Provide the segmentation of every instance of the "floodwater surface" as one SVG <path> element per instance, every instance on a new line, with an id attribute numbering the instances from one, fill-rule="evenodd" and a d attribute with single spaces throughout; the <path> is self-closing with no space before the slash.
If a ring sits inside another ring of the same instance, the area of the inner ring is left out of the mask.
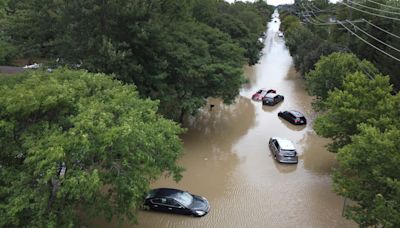
<path id="1" fill-rule="evenodd" d="M 132 227 L 148 228 L 235 227 L 244 228 L 275 227 L 357 227 L 354 223 L 341 217 L 343 199 L 332 192 L 331 173 L 336 164 L 334 155 L 326 151 L 325 146 L 329 141 L 316 135 L 312 129 L 315 114 L 311 107 L 312 98 L 306 94 L 303 80 L 293 68 L 292 60 L 285 46 L 283 38 L 277 36 L 279 21 L 269 23 L 262 57 L 259 64 L 243 69 L 250 82 L 243 87 L 235 104 L 225 105 L 215 99 L 209 100 L 208 106 L 199 112 L 197 116 L 187 120 L 184 125 L 189 131 L 182 137 L 185 155 L 178 162 L 186 168 L 181 181 L 177 184 L 170 178 L 161 178 L 152 184 L 152 188 L 169 187 L 183 189 L 195 194 L 203 196 L 209 200 L 211 207 L 210 213 L 201 218 L 147 211 L 139 211 L 139 224 Z M 295 145 L 299 154 L 299 163 L 295 165 L 278 164 L 273 158 L 268 147 L 268 139 L 275 136 L 290 139 Z M 250 96 L 260 88 L 272 88 L 285 97 L 284 102 L 272 107 L 263 107 L 261 102 L 252 101 Z M 294 126 L 276 116 L 279 111 L 292 109 L 303 112 L 308 120 L 308 126 Z M 214 105 L 213 109 L 208 108 L 210 104 Z"/>

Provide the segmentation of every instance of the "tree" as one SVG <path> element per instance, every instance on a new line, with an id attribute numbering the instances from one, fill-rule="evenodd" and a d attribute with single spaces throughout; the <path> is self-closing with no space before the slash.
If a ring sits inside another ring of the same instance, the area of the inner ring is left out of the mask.
<path id="1" fill-rule="evenodd" d="M 339 150 L 337 157 L 339 165 L 333 176 L 334 184 L 334 190 L 340 195 L 350 199 L 357 204 L 347 205 L 345 216 L 356 221 L 362 227 L 400 227 L 400 174 L 398 171 L 398 167 L 400 159 L 400 145 L 398 142 L 400 135 L 400 129 L 394 129 L 383 131 L 372 126 L 364 124 L 359 126 L 360 133 L 352 138 L 352 143 Z"/>
<path id="2" fill-rule="evenodd" d="M 310 71 L 315 69 L 315 64 L 319 61 L 322 56 L 327 56 L 335 52 L 345 52 L 346 50 L 345 48 L 335 43 L 334 43 L 327 41 L 321 41 L 323 42 L 319 42 L 319 44 L 317 48 L 310 51 L 310 49 L 305 49 L 309 51 L 307 51 L 302 59 L 302 62 L 300 66 L 300 71 L 303 76 Z"/>
<path id="3" fill-rule="evenodd" d="M 260 57 L 260 52 L 264 45 L 259 40 L 260 36 L 265 32 L 266 27 L 266 19 L 270 17 L 273 9 L 264 2 L 263 1 L 259 1 L 252 3 L 235 2 L 232 4 L 218 0 L 209 0 L 207 1 L 195 1 L 194 12 L 193 14 L 196 20 L 205 23 L 210 26 L 218 29 L 230 35 L 233 40 L 241 46 L 245 50 L 244 55 L 246 58 L 249 65 L 253 65 L 257 63 Z M 217 7 L 218 11 L 208 10 L 213 7 Z M 199 10 L 201 6 L 204 10 Z"/>
<path id="4" fill-rule="evenodd" d="M 316 96 L 320 100 L 325 100 L 328 96 L 329 92 L 333 91 L 335 89 L 341 89 L 342 87 L 343 81 L 346 76 L 357 71 L 366 72 L 370 75 L 375 75 L 377 72 L 376 68 L 369 62 L 365 60 L 359 60 L 354 54 L 346 53 L 334 53 L 328 56 L 323 56 L 315 65 L 315 70 L 309 72 L 306 76 L 306 80 L 307 88 L 310 94 Z"/>
<path id="5" fill-rule="evenodd" d="M 3 29 L 0 29 L 0 51 L 1 49 L 0 56 L 0 64 L 8 64 L 13 56 L 16 54 L 16 50 L 14 46 L 11 45 Z M 0 24 L 5 24 L 6 7 L 8 2 L 8 0 L 0 0 Z"/>
<path id="6" fill-rule="evenodd" d="M 53 227 L 78 226 L 81 216 L 101 216 L 109 220 L 116 218 L 121 221 L 135 221 L 136 210 L 141 207 L 143 197 L 149 187 L 149 183 L 165 173 L 173 175 L 177 181 L 180 177 L 181 168 L 174 163 L 182 152 L 182 146 L 178 134 L 182 133 L 182 129 L 176 124 L 159 116 L 157 112 L 157 102 L 139 99 L 135 87 L 130 85 L 124 85 L 106 75 L 60 69 L 51 73 L 40 71 L 28 72 L 22 75 L 2 78 L 0 90 L 0 146 L 2 150 L 0 158 L 0 227 L 16 226 Z"/>
<path id="7" fill-rule="evenodd" d="M 377 75 L 374 79 L 370 79 L 359 71 L 355 73 L 347 76 L 344 81 L 342 90 L 336 89 L 330 93 L 323 105 L 327 111 L 322 114 L 316 119 L 314 127 L 315 131 L 320 135 L 324 137 L 330 138 L 334 141 L 329 145 L 328 149 L 333 152 L 337 152 L 337 150 L 351 142 L 351 136 L 355 135 L 359 133 L 358 125 L 362 123 L 368 123 L 380 128 L 384 129 L 391 125 L 387 122 L 395 117 L 395 113 L 391 110 L 396 110 L 395 102 L 394 98 L 391 94 L 392 88 L 389 82 L 389 77 Z"/>
<path id="8" fill-rule="evenodd" d="M 3 30 L 5 37 L 10 37 L 6 40 L 8 41 L 17 48 L 20 55 L 30 60 L 46 56 L 51 55 L 53 50 L 56 31 L 61 26 L 57 23 L 59 15 L 58 11 L 60 3 L 56 0 L 23 0 L 19 1 L 15 0 L 8 0 L 8 12 L 5 18 Z"/>

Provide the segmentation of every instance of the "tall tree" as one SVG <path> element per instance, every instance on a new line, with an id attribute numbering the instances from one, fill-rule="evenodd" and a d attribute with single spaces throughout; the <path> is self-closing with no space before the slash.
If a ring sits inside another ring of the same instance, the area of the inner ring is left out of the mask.
<path id="1" fill-rule="evenodd" d="M 328 97 L 329 92 L 333 91 L 335 89 L 342 89 L 343 80 L 346 76 L 350 74 L 358 71 L 365 72 L 373 77 L 377 72 L 376 68 L 369 62 L 365 60 L 359 60 L 354 54 L 346 53 L 334 53 L 328 56 L 324 56 L 317 62 L 315 66 L 315 70 L 309 72 L 306 76 L 307 88 L 310 94 L 316 96 L 317 99 L 324 100 Z"/>
<path id="2" fill-rule="evenodd" d="M 398 171 L 398 166 L 400 159 L 400 145 L 398 141 L 400 134 L 399 128 L 383 131 L 372 126 L 363 124 L 359 126 L 360 133 L 352 138 L 352 143 L 339 150 L 337 157 L 339 162 L 339 166 L 334 174 L 334 188 L 337 193 L 355 202 L 346 206 L 346 218 L 354 219 L 361 227 L 400 227 L 400 174 Z"/>
<path id="3" fill-rule="evenodd" d="M 110 220 L 116 218 L 121 221 L 135 221 L 137 209 L 141 207 L 143 196 L 149 187 L 149 183 L 165 173 L 173 175 L 176 180 L 180 178 L 181 168 L 174 163 L 182 152 L 182 147 L 178 134 L 182 133 L 182 129 L 176 124 L 159 116 L 157 112 L 157 103 L 149 100 L 140 100 L 134 86 L 126 85 L 112 79 L 106 75 L 60 69 L 51 73 L 36 71 L 17 76 L 2 78 L 0 89 L 0 146 L 2 150 L 0 154 L 0 227 L 26 226 L 41 227 L 70 227 L 79 225 L 80 216 L 100 216 Z"/>
<path id="4" fill-rule="evenodd" d="M 347 76 L 344 80 L 342 90 L 337 89 L 329 93 L 324 105 L 327 111 L 320 115 L 315 122 L 314 128 L 319 135 L 330 138 L 334 141 L 329 146 L 330 151 L 335 152 L 340 148 L 350 143 L 352 136 L 359 133 L 357 126 L 362 123 L 368 123 L 383 129 L 387 128 L 388 122 L 385 124 L 380 122 L 381 119 L 387 121 L 394 118 L 392 110 L 396 109 L 394 98 L 391 94 L 392 88 L 387 77 L 377 75 L 374 79 L 370 79 L 359 71 L 355 73 Z"/>

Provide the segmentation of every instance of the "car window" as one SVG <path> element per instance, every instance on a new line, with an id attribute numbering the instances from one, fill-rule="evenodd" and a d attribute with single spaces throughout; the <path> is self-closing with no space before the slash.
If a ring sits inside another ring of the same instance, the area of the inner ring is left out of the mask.
<path id="1" fill-rule="evenodd" d="M 167 200 L 168 199 L 162 198 L 155 198 L 157 199 L 152 199 L 151 202 L 157 204 L 166 204 Z"/>
<path id="2" fill-rule="evenodd" d="M 178 207 L 182 206 L 181 205 L 173 199 L 167 199 L 167 204 L 171 206 Z"/>
<path id="3" fill-rule="evenodd" d="M 280 148 L 278 143 L 275 139 L 274 143 L 277 149 L 279 150 L 279 148 Z"/>
<path id="4" fill-rule="evenodd" d="M 290 118 L 295 119 L 297 118 L 291 113 L 289 113 L 290 117 Z"/>
<path id="5" fill-rule="evenodd" d="M 182 192 L 180 193 L 174 194 L 174 198 L 181 204 L 186 207 L 188 207 L 191 203 L 192 205 L 193 199 L 192 195 L 186 192 Z"/>

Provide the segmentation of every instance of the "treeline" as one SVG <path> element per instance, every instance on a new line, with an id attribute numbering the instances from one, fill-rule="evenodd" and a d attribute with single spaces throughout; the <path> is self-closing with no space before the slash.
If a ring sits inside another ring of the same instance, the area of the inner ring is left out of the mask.
<path id="1" fill-rule="evenodd" d="M 41 69 L 28 71 L 18 75 L 0 77 L 0 227 L 64 227 L 85 226 L 85 220 L 97 217 L 113 220 L 135 222 L 137 210 L 141 208 L 143 197 L 149 188 L 149 184 L 163 174 L 172 175 L 176 181 L 181 177 L 182 168 L 175 163 L 182 153 L 182 144 L 178 136 L 184 131 L 174 120 L 182 120 L 184 115 L 193 113 L 204 104 L 207 97 L 221 97 L 226 102 L 232 102 L 244 80 L 242 69 L 243 64 L 254 64 L 259 60 L 262 43 L 258 40 L 266 28 L 266 23 L 272 11 L 271 7 L 262 2 L 229 4 L 220 0 L 117 0 L 113 1 L 43 0 L 0 0 L 0 64 L 13 63 L 16 59 L 39 60 L 46 66 Z"/>
<path id="2" fill-rule="evenodd" d="M 65 65 L 113 75 L 118 79 L 126 83 L 132 83 L 136 85 L 141 97 L 160 100 L 160 112 L 168 118 L 181 121 L 184 115 L 193 113 L 205 103 L 207 97 L 222 97 L 226 103 L 232 102 L 244 80 L 242 73 L 242 67 L 244 63 L 255 64 L 259 59 L 261 50 L 263 46 L 258 37 L 266 30 L 266 22 L 273 9 L 262 1 L 230 4 L 221 0 L 159 0 L 143 1 L 139 0 L 119 1 L 103 1 L 91 0 L 87 1 L 29 0 L 8 0 L 2 20 L 3 27 L 1 33 L 0 44 L 7 45 L 8 51 L 2 58 L 3 62 L 17 58 L 32 59 L 42 59 L 54 66 Z"/>
<path id="3" fill-rule="evenodd" d="M 310 4 L 310 2 L 296 1 L 297 4 L 285 11 L 281 29 L 286 32 L 287 45 L 294 60 L 295 66 L 305 78 L 308 92 L 315 97 L 314 107 L 320 112 L 313 126 L 317 134 L 332 139 L 332 143 L 327 146 L 330 151 L 336 153 L 339 164 L 333 175 L 334 191 L 344 197 L 349 199 L 353 202 L 346 205 L 345 216 L 355 221 L 362 227 L 376 226 L 383 227 L 400 227 L 400 174 L 397 169 L 400 158 L 400 145 L 397 140 L 400 135 L 400 125 L 398 119 L 400 115 L 400 94 L 396 94 L 390 81 L 395 77 L 383 76 L 379 71 L 391 68 L 392 62 L 384 63 L 380 61 L 381 55 L 362 56 L 358 51 L 353 51 L 354 47 L 361 44 L 339 30 L 338 25 L 328 12 L 337 7 L 324 1 L 312 1 L 313 6 L 318 6 L 322 13 L 316 19 L 305 15 L 303 4 Z M 375 59 L 374 63 L 379 64 L 377 68 L 368 60 L 360 60 L 365 57 Z M 369 53 L 365 50 L 371 48 L 365 46 L 361 52 Z M 339 6 L 338 11 L 343 10 Z"/>

